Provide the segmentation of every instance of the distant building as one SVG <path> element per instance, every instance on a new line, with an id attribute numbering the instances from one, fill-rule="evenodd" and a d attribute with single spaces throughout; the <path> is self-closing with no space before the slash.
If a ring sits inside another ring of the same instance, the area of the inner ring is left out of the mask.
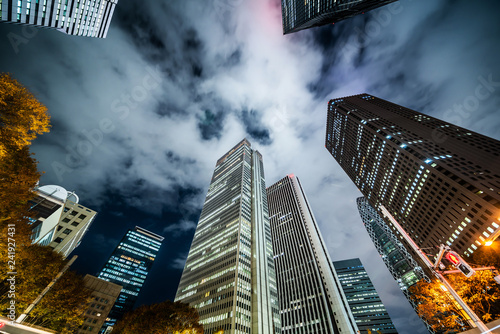
<path id="1" fill-rule="evenodd" d="M 436 254 L 440 244 L 446 244 L 462 255 L 469 256 L 480 246 L 492 242 L 500 233 L 500 218 L 498 213 L 500 209 L 500 141 L 482 135 L 469 130 L 367 94 L 362 94 L 329 101 L 325 146 L 362 193 L 371 206 L 379 211 L 383 205 L 418 246 Z"/>
<path id="2" fill-rule="evenodd" d="M 251 148 L 250 142 L 244 139 L 225 154 L 217 161 L 201 214 L 174 301 L 184 302 L 197 309 L 205 334 L 224 333 L 282 334 L 276 285 L 272 246 L 268 216 L 268 209 L 263 160 L 259 152 Z"/>
<path id="3" fill-rule="evenodd" d="M 283 33 L 286 34 L 314 27 L 335 23 L 379 7 L 397 1 L 395 0 L 320 0 L 316 1 L 300 0 L 281 0 L 283 28 Z"/>
<path id="4" fill-rule="evenodd" d="M 363 333 L 370 331 L 383 334 L 396 334 L 398 333 L 389 315 L 369 277 L 360 260 L 359 258 L 333 262 L 346 297 L 359 329 Z"/>
<path id="5" fill-rule="evenodd" d="M 122 286 L 103 280 L 91 275 L 85 275 L 84 280 L 85 288 L 90 290 L 92 299 L 89 303 L 84 315 L 84 322 L 75 333 L 78 334 L 98 334 L 111 309 L 122 289 Z"/>
<path id="6" fill-rule="evenodd" d="M 404 245 L 374 208 L 373 208 L 363 196 L 356 200 L 359 212 L 365 227 L 376 248 L 382 259 L 405 296 L 418 315 L 418 305 L 411 298 L 411 294 L 408 289 L 422 279 L 430 282 L 430 279 L 422 268 L 415 259 L 413 255 Z M 430 333 L 435 333 L 431 326 L 424 318 L 420 318 Z"/>
<path id="7" fill-rule="evenodd" d="M 289 175 L 267 188 L 271 234 L 273 245 L 281 317 L 282 333 L 287 334 L 312 333 L 357 333 L 356 321 L 350 310 L 348 300 L 344 294 L 317 224 L 303 189 L 298 178 L 293 175 Z"/>
<path id="8" fill-rule="evenodd" d="M 35 213 L 34 218 L 30 218 L 33 243 L 37 243 L 41 245 L 48 245 L 66 257 L 78 246 L 96 216 L 97 212 L 79 204 L 79 197 L 74 193 L 67 192 L 63 187 L 52 185 L 38 187 L 35 192 L 36 196 L 31 202 L 30 212 Z"/>
<path id="9" fill-rule="evenodd" d="M 98 278 L 123 286 L 123 288 L 102 327 L 99 333 L 103 333 L 109 328 L 114 326 L 119 319 L 126 313 L 132 310 L 157 254 L 164 238 L 154 233 L 139 227 L 135 227 L 127 232 L 111 255 L 98 276 Z"/>
<path id="10" fill-rule="evenodd" d="M 0 1 L 0 21 L 11 23 L 29 25 L 44 28 L 52 28 L 64 33 L 71 35 L 104 38 L 106 37 L 113 13 L 118 0 L 67 0 L 63 1 L 59 0 L 26 0 L 22 1 L 10 0 Z"/>

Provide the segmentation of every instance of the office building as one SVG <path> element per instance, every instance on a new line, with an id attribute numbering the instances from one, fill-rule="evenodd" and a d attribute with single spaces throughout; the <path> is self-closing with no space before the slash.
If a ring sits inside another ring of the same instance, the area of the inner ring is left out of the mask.
<path id="1" fill-rule="evenodd" d="M 396 334 L 398 333 L 389 315 L 369 277 L 360 260 L 360 258 L 346 260 L 333 262 L 333 263 L 352 312 L 361 333 L 371 331 L 375 333 L 388 334 Z"/>
<path id="2" fill-rule="evenodd" d="M 366 94 L 362 94 L 329 101 L 326 134 L 326 148 L 333 156 L 362 193 L 373 208 L 380 209 L 385 208 L 421 248 L 429 248 L 428 252 L 437 253 L 437 246 L 444 243 L 461 254 L 468 256 L 481 245 L 490 243 L 500 234 L 500 178 L 498 168 L 500 161 L 500 142 L 496 140 L 412 110 Z"/>
<path id="3" fill-rule="evenodd" d="M 411 297 L 411 294 L 408 289 L 422 279 L 430 282 L 430 277 L 425 273 L 423 269 L 417 262 L 412 254 L 401 242 L 377 211 L 368 202 L 363 196 L 356 200 L 359 212 L 363 223 L 379 254 L 403 293 L 411 305 L 418 315 L 418 306 Z M 431 325 L 423 318 L 421 318 L 428 331 L 434 333 Z"/>
<path id="4" fill-rule="evenodd" d="M 391 229 L 378 213 L 368 202 L 363 196 L 356 200 L 359 212 L 365 227 L 376 248 L 392 275 L 398 283 L 402 291 L 406 290 L 421 279 L 424 278 L 428 281 L 428 277 L 422 268 L 414 258 L 412 254 L 400 241 L 397 236 L 393 233 Z"/>
<path id="5" fill-rule="evenodd" d="M 32 237 L 33 243 L 49 246 L 66 257 L 78 246 L 95 218 L 97 212 L 81 205 L 78 196 L 73 192 L 69 192 L 62 187 L 54 185 L 40 186 L 35 191 L 36 195 L 34 199 L 30 201 L 30 210 L 35 216 L 29 219 L 32 230 Z"/>
<path id="6" fill-rule="evenodd" d="M 250 144 L 245 138 L 217 161 L 201 214 L 174 301 L 182 301 L 197 309 L 206 334 L 210 334 L 222 331 L 229 333 L 277 334 L 281 332 L 271 238 L 269 224 L 267 199 L 262 155 L 257 151 L 252 149 Z"/>
<path id="7" fill-rule="evenodd" d="M 98 334 L 112 307 L 119 295 L 122 288 L 120 285 L 109 282 L 87 274 L 84 279 L 85 288 L 91 290 L 91 301 L 89 302 L 84 314 L 84 323 L 76 330 L 75 334 Z"/>
<path id="8" fill-rule="evenodd" d="M 314 27 L 335 23 L 379 7 L 397 1 L 395 0 L 322 0 L 315 1 L 285 0 L 281 0 L 283 28 L 283 33 L 286 34 Z"/>
<path id="9" fill-rule="evenodd" d="M 345 296 L 313 214 L 303 189 L 298 178 L 293 175 L 288 175 L 267 189 L 270 223 L 279 300 L 282 329 L 282 334 L 309 333 L 356 333 L 357 329 L 354 318 L 350 311 L 348 301 Z"/>
<path id="10" fill-rule="evenodd" d="M 42 1 L 28 0 L 19 1 L 11 0 L 0 1 L 0 21 L 10 23 L 34 26 L 44 28 L 51 28 L 70 35 L 105 38 L 107 34 L 114 10 L 118 0 L 46 0 Z"/>
<path id="11" fill-rule="evenodd" d="M 132 310 L 144 283 L 151 268 L 164 238 L 156 234 L 137 226 L 133 229 L 128 230 L 117 247 L 113 252 L 101 271 L 97 278 L 123 286 L 123 288 L 102 327 L 100 333 L 108 332 L 124 314 Z"/>

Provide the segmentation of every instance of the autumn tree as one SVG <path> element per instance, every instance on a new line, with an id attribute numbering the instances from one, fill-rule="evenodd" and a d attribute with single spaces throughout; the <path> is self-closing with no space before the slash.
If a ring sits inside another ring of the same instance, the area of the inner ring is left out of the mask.
<path id="1" fill-rule="evenodd" d="M 9 153 L 0 158 L 0 223 L 15 222 L 22 220 L 26 217 L 28 208 L 27 204 L 34 196 L 33 188 L 35 187 L 40 177 L 40 173 L 37 170 L 37 162 L 31 155 L 27 146 L 19 149 L 13 149 L 6 151 Z"/>
<path id="2" fill-rule="evenodd" d="M 49 117 L 44 106 L 23 86 L 7 74 L 0 74 L 0 229 L 2 233 L 6 224 L 18 224 L 16 235 L 17 246 L 29 244 L 29 233 L 26 233 L 26 225 L 28 221 L 28 201 L 34 197 L 33 189 L 40 178 L 40 174 L 37 170 L 37 162 L 31 155 L 29 151 L 29 144 L 35 139 L 37 135 L 49 131 Z"/>
<path id="3" fill-rule="evenodd" d="M 500 287 L 494 280 L 495 274 L 491 271 L 485 270 L 483 271 L 478 271 L 472 276 L 468 278 L 461 274 L 456 274 L 448 275 L 447 278 L 450 283 L 465 302 L 484 322 L 489 322 L 500 318 Z"/>
<path id="4" fill-rule="evenodd" d="M 81 288 L 84 284 L 81 276 L 71 272 L 66 272 L 42 299 L 25 320 L 26 322 L 46 327 L 58 331 L 64 332 L 64 328 L 79 326 L 83 321 L 83 308 L 91 292 Z M 15 276 L 15 300 L 18 317 L 36 298 L 55 277 L 67 262 L 61 254 L 53 251 L 52 247 L 33 244 L 16 253 L 15 261 L 17 274 Z M 0 314 L 7 315 L 11 298 L 7 297 L 10 291 L 7 271 L 0 271 L 1 278 L 0 291 Z"/>
<path id="5" fill-rule="evenodd" d="M 87 289 L 83 288 L 84 284 L 83 277 L 69 270 L 62 276 L 48 293 L 44 296 L 40 302 L 31 312 L 27 318 L 26 322 L 51 329 L 63 334 L 73 333 L 84 321 L 84 313 L 91 299 L 91 291 Z"/>
<path id="6" fill-rule="evenodd" d="M 174 333 L 183 334 L 203 334 L 203 327 L 199 323 L 199 316 L 196 310 L 188 305 L 180 302 L 165 301 L 157 304 L 142 306 L 126 314 L 122 320 L 117 323 L 113 330 L 113 334 L 134 334 L 138 333 L 149 334 L 170 334 Z"/>
<path id="7" fill-rule="evenodd" d="M 47 108 L 36 99 L 33 94 L 18 82 L 7 74 L 0 74 L 0 157 L 6 155 L 10 145 L 10 148 L 19 149 L 29 145 L 35 139 L 37 135 L 49 131 L 49 121 L 50 117 L 47 113 Z"/>
<path id="8" fill-rule="evenodd" d="M 498 269 L 500 269 L 500 241 L 495 241 L 489 246 L 479 246 L 477 250 L 467 259 L 467 261 L 475 264 L 479 264 L 482 266 L 494 266 Z"/>
<path id="9" fill-rule="evenodd" d="M 53 251 L 51 247 L 31 244 L 31 234 L 29 202 L 35 195 L 33 191 L 40 177 L 37 167 L 37 162 L 29 151 L 29 146 L 36 136 L 49 131 L 49 117 L 46 107 L 37 100 L 31 92 L 7 74 L 0 74 L 0 234 L 0 259 L 3 270 L 0 271 L 0 313 L 5 315 L 10 301 L 14 299 L 18 314 L 26 309 L 52 280 L 67 262 L 62 255 Z M 83 320 L 82 311 L 90 292 L 82 288 L 84 279 L 75 273 L 66 272 L 32 311 L 26 321 L 39 325 L 46 326 L 63 333 L 70 328 L 76 328 Z M 17 274 L 13 275 L 15 280 L 15 298 L 8 297 L 11 292 L 7 265 L 12 265 Z M 14 251 L 9 253 L 9 247 Z"/>
<path id="10" fill-rule="evenodd" d="M 448 334 L 461 332 L 465 329 L 459 316 L 459 312 L 456 307 L 455 307 L 450 295 L 444 290 L 442 285 L 438 280 L 434 280 L 430 283 L 423 280 L 410 287 L 409 291 L 414 302 L 418 305 L 417 310 L 417 314 L 429 324 L 436 333 Z"/>

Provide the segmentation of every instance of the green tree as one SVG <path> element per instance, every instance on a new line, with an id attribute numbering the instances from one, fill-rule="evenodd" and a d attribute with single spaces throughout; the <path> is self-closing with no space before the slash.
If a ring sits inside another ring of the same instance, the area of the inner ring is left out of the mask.
<path id="1" fill-rule="evenodd" d="M 203 327 L 199 323 L 199 316 L 196 310 L 188 305 L 180 302 L 165 301 L 157 304 L 142 306 L 126 314 L 122 320 L 117 323 L 113 330 L 113 334 L 134 334 L 138 333 L 149 334 L 170 334 L 174 333 L 185 334 L 203 334 Z"/>

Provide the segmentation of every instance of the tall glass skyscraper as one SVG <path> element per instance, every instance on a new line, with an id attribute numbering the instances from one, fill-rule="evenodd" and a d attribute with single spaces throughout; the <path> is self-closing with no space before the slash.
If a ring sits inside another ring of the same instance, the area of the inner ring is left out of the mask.
<path id="1" fill-rule="evenodd" d="M 105 38 L 107 34 L 114 10 L 118 0 L 46 0 L 42 1 L 36 0 L 4 0 L 0 2 L 0 21 L 55 29 L 64 33 L 72 35 Z"/>
<path id="2" fill-rule="evenodd" d="M 281 332 L 271 238 L 268 217 L 267 199 L 262 156 L 258 151 L 252 150 L 250 143 L 245 138 L 217 161 L 191 247 L 178 288 L 175 300 L 187 303 L 198 310 L 205 334 L 211 334 L 222 330 L 226 333 L 277 334 Z"/>
<path id="3" fill-rule="evenodd" d="M 495 240 L 500 233 L 500 176 L 498 171 L 500 152 L 500 141 L 482 135 L 415 111 L 366 94 L 333 99 L 329 102 L 325 146 L 362 193 L 371 206 L 379 210 L 383 205 L 420 248 L 428 248 L 436 253 L 440 244 L 445 244 L 461 254 L 469 256 L 480 246 Z"/>
<path id="4" fill-rule="evenodd" d="M 282 11 L 283 31 L 284 34 L 295 32 L 313 27 L 334 23 L 354 16 L 390 3 L 398 0 L 321 0 L 315 1 L 305 0 L 281 0 Z"/>
<path id="5" fill-rule="evenodd" d="M 103 333 L 110 329 L 126 312 L 131 311 L 150 270 L 164 238 L 140 227 L 136 227 L 127 232 L 111 255 L 98 276 L 98 278 L 123 286 L 123 288 L 101 329 L 100 333 Z"/>
<path id="6" fill-rule="evenodd" d="M 387 311 L 370 279 L 359 258 L 333 262 L 339 278 L 357 324 L 362 333 L 370 331 L 383 334 L 396 334 L 398 333 Z"/>
<path id="7" fill-rule="evenodd" d="M 430 279 L 414 258 L 411 252 L 406 248 L 379 214 L 376 209 L 372 207 L 364 197 L 359 197 L 356 201 L 361 218 L 364 225 L 377 250 L 394 279 L 398 282 L 400 288 L 411 305 L 418 314 L 418 305 L 414 302 L 408 289 L 411 286 L 417 283 L 420 279 L 424 279 L 430 283 Z M 433 329 L 425 319 L 421 318 L 430 333 L 434 333 Z"/>
<path id="8" fill-rule="evenodd" d="M 282 327 L 281 333 L 286 334 L 313 333 L 335 334 L 344 333 L 357 333 L 357 328 L 347 300 L 342 288 L 311 209 L 298 178 L 293 175 L 288 175 L 267 189 L 271 230 L 278 289 Z"/>

